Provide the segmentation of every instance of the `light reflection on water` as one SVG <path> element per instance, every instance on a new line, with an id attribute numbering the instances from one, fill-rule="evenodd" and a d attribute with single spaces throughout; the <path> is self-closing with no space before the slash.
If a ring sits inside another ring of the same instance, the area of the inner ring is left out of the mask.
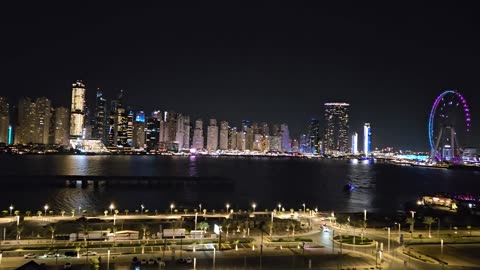
<path id="1" fill-rule="evenodd" d="M 51 185 L 47 177 L 35 179 L 36 183 L 44 181 L 46 185 L 5 188 L 0 189 L 0 207 L 7 208 L 10 203 L 15 204 L 16 209 L 41 209 L 46 202 L 56 211 L 82 208 L 100 213 L 107 209 L 112 201 L 118 208 L 133 211 L 143 204 L 150 210 L 166 211 L 172 201 L 180 209 L 197 207 L 200 202 L 207 209 L 222 209 L 227 201 L 236 209 L 247 209 L 254 200 L 260 209 L 272 209 L 280 202 L 287 208 L 299 209 L 304 202 L 310 208 L 340 211 L 394 211 L 403 207 L 406 202 L 414 201 L 423 194 L 448 191 L 453 192 L 467 192 L 480 189 L 479 173 L 411 167 L 402 167 L 365 161 L 353 162 L 346 160 L 271 159 L 265 158 L 218 157 L 140 156 L 18 156 L 2 155 L 0 159 L 0 170 L 2 174 L 45 175 L 128 175 L 178 177 L 218 177 L 231 180 L 233 184 L 225 187 L 180 184 L 176 187 L 140 186 L 131 187 L 117 186 L 60 187 Z M 357 187 L 351 192 L 346 192 L 342 189 L 347 182 Z"/>

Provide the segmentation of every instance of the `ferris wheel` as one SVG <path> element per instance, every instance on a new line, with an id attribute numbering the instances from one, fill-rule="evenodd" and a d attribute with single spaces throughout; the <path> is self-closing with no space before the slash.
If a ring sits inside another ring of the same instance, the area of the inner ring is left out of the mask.
<path id="1" fill-rule="evenodd" d="M 471 125 L 471 119 L 469 107 L 465 98 L 458 91 L 452 90 L 447 90 L 440 94 L 436 99 L 431 110 L 428 128 L 431 153 L 430 162 L 452 162 L 456 163 L 461 162 L 461 158 L 464 146 L 467 140 Z"/>

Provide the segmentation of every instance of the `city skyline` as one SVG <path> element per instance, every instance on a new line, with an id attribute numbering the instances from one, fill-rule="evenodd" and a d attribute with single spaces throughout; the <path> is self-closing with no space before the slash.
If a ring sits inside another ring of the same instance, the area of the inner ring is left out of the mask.
<path id="1" fill-rule="evenodd" d="M 393 10 L 382 5 L 338 7 L 331 3 L 321 7 L 268 7 L 260 5 L 250 9 L 227 6 L 210 8 L 204 6 L 162 7 L 151 4 L 141 8 L 97 4 L 93 7 L 87 3 L 74 9 L 78 12 L 69 12 L 70 7 L 45 4 L 21 14 L 14 4 L 2 22 L 8 30 L 1 50 L 4 60 L 0 65 L 3 74 L 7 74 L 1 94 L 14 104 L 20 96 L 52 98 L 54 105 L 66 106 L 71 97 L 68 88 L 72 81 L 83 78 L 87 83 L 87 102 L 93 107 L 96 88 L 100 88 L 109 99 L 121 89 L 130 94 L 131 104 L 141 104 L 141 111 L 172 110 L 182 112 L 194 118 L 226 120 L 236 124 L 245 119 L 257 122 L 287 123 L 296 138 L 306 129 L 310 118 L 323 119 L 322 104 L 329 102 L 344 102 L 352 104 L 351 130 L 360 133 L 365 122 L 373 123 L 374 145 L 428 150 L 428 114 L 435 97 L 445 89 L 458 89 L 471 104 L 473 144 L 478 145 L 479 126 L 474 124 L 480 117 L 475 102 L 479 99 L 474 72 L 478 56 L 474 50 L 480 42 L 473 32 L 478 21 L 470 8 L 439 2 L 434 6 L 418 5 L 414 10 L 405 5 Z M 90 19 L 85 24 L 82 18 L 87 15 Z M 442 15 L 454 19 L 442 21 Z M 34 46 L 29 39 L 37 41 Z"/>

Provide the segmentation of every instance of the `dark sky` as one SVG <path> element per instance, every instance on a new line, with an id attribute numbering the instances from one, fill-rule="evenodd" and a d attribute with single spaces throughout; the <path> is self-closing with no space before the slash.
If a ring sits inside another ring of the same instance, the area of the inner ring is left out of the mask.
<path id="1" fill-rule="evenodd" d="M 428 149 L 427 130 L 428 114 L 436 96 L 446 89 L 458 89 L 469 101 L 472 110 L 473 144 L 479 145 L 479 104 L 480 21 L 476 7 L 455 1 L 433 1 L 428 5 L 416 0 L 414 5 L 395 5 L 385 2 L 356 1 L 311 6 L 296 0 L 286 7 L 256 0 L 256 6 L 227 5 L 204 1 L 175 1 L 179 6 L 160 5 L 144 1 L 141 7 L 118 2 L 82 1 L 23 1 L 19 4 L 2 4 L 0 20 L 1 34 L 0 55 L 1 93 L 15 104 L 20 96 L 47 96 L 57 105 L 69 106 L 71 82 L 78 79 L 86 80 L 89 102 L 93 101 L 95 88 L 100 87 L 110 99 L 119 89 L 124 89 L 127 101 L 137 109 L 175 110 L 196 117 L 210 117 L 228 121 L 237 126 L 242 119 L 272 122 L 287 122 L 296 137 L 305 130 L 309 117 L 322 117 L 323 103 L 337 101 L 351 102 L 351 131 L 361 132 L 363 122 L 371 122 L 374 135 L 373 147 L 391 146 L 421 150 Z"/>

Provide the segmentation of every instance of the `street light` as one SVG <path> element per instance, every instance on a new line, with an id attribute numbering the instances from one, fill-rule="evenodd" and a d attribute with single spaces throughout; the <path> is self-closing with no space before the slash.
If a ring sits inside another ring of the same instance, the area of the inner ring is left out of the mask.
<path id="1" fill-rule="evenodd" d="M 228 203 L 226 204 L 227 214 L 229 213 L 230 204 Z"/>
<path id="2" fill-rule="evenodd" d="M 255 214 L 255 209 L 257 205 L 255 204 L 257 203 L 253 203 L 252 205 L 253 211 Z"/>
<path id="3" fill-rule="evenodd" d="M 413 237 L 414 227 L 415 217 L 415 213 L 417 212 L 413 211 L 409 211 L 411 212 L 412 219 L 411 228 L 412 237 Z"/>
<path id="4" fill-rule="evenodd" d="M 109 207 L 110 209 L 111 214 L 113 215 L 114 206 L 112 202 Z"/>
<path id="5" fill-rule="evenodd" d="M 278 211 L 281 212 L 281 204 L 279 202 L 278 207 Z"/>
<path id="6" fill-rule="evenodd" d="M 171 212 L 172 215 L 173 213 L 174 203 L 173 205 L 173 202 L 170 206 Z"/>
<path id="7" fill-rule="evenodd" d="M 367 219 L 367 211 L 368 210 L 364 209 L 364 221 L 368 220 Z"/>
<path id="8" fill-rule="evenodd" d="M 303 212 L 305 213 L 306 210 L 305 209 L 306 206 L 304 202 L 302 205 L 303 205 Z"/>
<path id="9" fill-rule="evenodd" d="M 202 211 L 202 204 L 199 204 L 199 207 L 201 213 Z"/>
<path id="10" fill-rule="evenodd" d="M 47 211 L 49 207 L 47 204 L 44 206 L 45 216 L 47 215 Z"/>
<path id="11" fill-rule="evenodd" d="M 11 204 L 9 208 L 10 212 L 10 216 L 12 216 L 12 212 L 14 208 L 13 204 L 12 206 Z"/>
<path id="12" fill-rule="evenodd" d="M 145 207 L 142 203 L 141 208 L 141 213 L 143 216 L 143 211 Z"/>
<path id="13" fill-rule="evenodd" d="M 274 217 L 274 211 L 272 211 L 271 214 L 271 221 L 270 232 L 270 236 L 272 236 L 273 225 Z"/>

